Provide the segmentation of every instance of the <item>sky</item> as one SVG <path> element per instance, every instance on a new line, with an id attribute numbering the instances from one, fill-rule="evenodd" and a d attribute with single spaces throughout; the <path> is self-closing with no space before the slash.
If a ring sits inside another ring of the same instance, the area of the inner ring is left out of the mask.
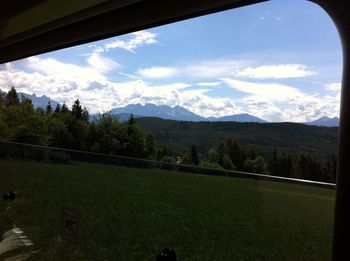
<path id="1" fill-rule="evenodd" d="M 305 0 L 274 0 L 170 24 L 40 55 L 0 65 L 0 87 L 4 92 L 13 86 L 19 91 L 32 94 L 49 96 L 53 100 L 70 105 L 78 98 L 90 113 L 107 112 L 113 108 L 140 103 L 174 106 L 179 105 L 197 114 L 207 117 L 217 117 L 244 113 L 248 113 L 268 121 L 279 122 L 283 121 L 298 122 L 312 121 L 324 116 L 332 117 L 339 116 L 339 109 L 342 68 L 342 52 L 340 39 L 334 24 L 328 15 L 317 5 Z"/>

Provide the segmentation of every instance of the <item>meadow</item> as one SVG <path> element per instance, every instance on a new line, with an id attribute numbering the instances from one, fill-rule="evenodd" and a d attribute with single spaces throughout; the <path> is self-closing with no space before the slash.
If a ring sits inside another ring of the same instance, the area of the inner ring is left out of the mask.
<path id="1" fill-rule="evenodd" d="M 119 166 L 77 162 L 66 164 L 43 163 L 8 160 L 0 160 L 0 192 L 14 190 L 18 198 L 12 202 L 2 200 L 0 204 L 0 234 L 11 228 L 14 224 L 23 229 L 35 244 L 35 249 L 40 251 L 32 260 L 155 260 L 157 254 L 167 247 L 175 249 L 179 260 L 330 260 L 332 237 L 334 202 L 334 190 L 295 184 L 227 177 L 194 174 L 156 169 L 129 168 Z M 79 244 L 68 243 L 62 238 L 62 207 L 69 207 L 80 214 Z"/>

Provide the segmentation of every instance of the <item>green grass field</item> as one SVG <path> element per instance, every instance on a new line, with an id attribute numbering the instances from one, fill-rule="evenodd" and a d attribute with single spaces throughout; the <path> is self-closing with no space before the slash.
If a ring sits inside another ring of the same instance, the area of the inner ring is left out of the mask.
<path id="1" fill-rule="evenodd" d="M 66 165 L 0 160 L 0 191 L 16 190 L 19 198 L 13 202 L 1 201 L 0 233 L 10 228 L 13 223 L 22 228 L 34 242 L 40 251 L 34 260 L 155 260 L 156 255 L 166 247 L 175 248 L 179 260 L 330 260 L 334 201 L 334 191 L 325 189 L 284 183 L 192 174 L 150 169 L 138 169 L 88 163 L 74 163 Z M 62 240 L 60 234 L 61 214 L 63 206 L 73 208 L 80 213 L 80 243 L 76 246 Z M 10 211 L 5 215 L 5 208 L 11 206 Z"/>

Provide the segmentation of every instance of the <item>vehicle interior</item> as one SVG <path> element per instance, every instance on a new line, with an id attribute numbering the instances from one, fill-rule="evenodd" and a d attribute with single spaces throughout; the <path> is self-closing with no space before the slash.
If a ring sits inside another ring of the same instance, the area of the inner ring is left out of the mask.
<path id="1" fill-rule="evenodd" d="M 264 2 L 260 0 L 179 0 L 157 1 L 135 0 L 97 0 L 75 1 L 41 0 L 6 0 L 0 2 L 0 65 L 24 58 L 112 37 L 124 35 L 133 32 L 218 12 Z M 340 118 L 339 131 L 337 171 L 335 194 L 335 205 L 332 241 L 332 260 L 350 260 L 350 254 L 347 241 L 350 234 L 350 162 L 347 157 L 350 153 L 350 25 L 346 0 L 311 0 L 317 4 L 330 16 L 337 28 L 341 39 L 343 55 L 343 67 L 341 89 Z M 97 154 L 85 156 L 74 150 L 67 150 L 75 160 L 87 158 L 91 161 L 100 162 L 104 161 L 109 162 L 124 161 L 133 167 L 133 159 L 106 159 Z M 157 260 L 177 260 L 172 251 L 172 246 L 161 245 L 158 250 L 143 248 L 154 253 L 154 258 L 158 255 Z M 8 242 L 18 235 L 27 240 L 21 228 L 13 228 L 10 232 L 0 226 L 4 238 L 8 238 Z M 64 215 L 70 217 L 64 221 L 66 225 L 71 222 L 76 225 L 79 213 L 69 208 L 63 208 Z M 299 184 L 296 180 L 262 176 L 257 175 L 253 178 L 267 181 L 276 180 L 288 186 L 293 183 Z M 16 203 L 16 197 L 21 197 L 10 191 L 0 191 L 4 196 L 4 201 Z M 8 255 L 5 260 L 26 260 L 31 257 L 23 252 L 12 259 Z M 98 246 L 108 254 L 109 242 L 103 242 Z M 258 257 L 249 256 L 249 250 L 247 250 L 241 260 L 253 260 Z M 71 239 L 73 245 L 80 241 L 73 232 Z M 13 144 L 19 151 L 27 149 L 20 144 Z M 318 184 L 322 187 L 334 189 L 334 185 L 324 184 Z M 82 260 L 98 260 L 93 257 L 81 256 Z M 141 161 L 135 164 L 159 164 L 154 162 Z M 103 199 L 103 194 L 98 205 L 102 205 L 109 199 Z M 0 179 L 7 179 L 7 173 L 0 173 Z M 99 235 L 97 231 L 95 240 L 99 242 Z M 197 259 L 193 256 L 185 258 L 190 260 Z M 109 260 L 110 256 L 106 253 L 105 260 Z M 0 246 L 0 256 L 8 250 L 3 252 Z M 194 171 L 190 166 L 186 171 Z M 131 252 L 129 260 L 134 260 Z M 32 252 L 35 257 L 35 246 Z M 32 149 L 40 149 L 40 145 Z M 32 244 L 28 238 L 28 246 Z M 22 210 L 16 210 L 17 215 Z M 75 251 L 73 246 L 69 251 Z M 201 240 L 194 236 L 194 240 Z M 121 260 L 116 256 L 114 260 Z M 43 204 L 46 204 L 44 196 Z M 148 240 L 152 242 L 152 236 Z M 80 198 L 79 192 L 76 197 Z M 88 236 L 94 237 L 92 233 Z"/>

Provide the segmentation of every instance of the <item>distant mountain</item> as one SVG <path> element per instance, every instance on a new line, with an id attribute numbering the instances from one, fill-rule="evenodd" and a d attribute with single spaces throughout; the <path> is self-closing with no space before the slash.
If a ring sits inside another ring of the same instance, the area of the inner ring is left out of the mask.
<path id="1" fill-rule="evenodd" d="M 128 119 L 131 113 L 135 118 L 146 117 L 156 117 L 164 119 L 199 122 L 197 121 L 213 121 L 226 122 L 230 121 L 241 122 L 247 122 L 266 123 L 266 121 L 254 116 L 247 114 L 240 114 L 221 117 L 212 117 L 206 118 L 198 115 L 182 107 L 178 106 L 172 107 L 165 105 L 158 106 L 158 105 L 148 103 L 144 105 L 138 104 L 130 104 L 124 107 L 116 108 L 111 110 L 110 113 L 118 116 L 122 121 Z"/>
<path id="2" fill-rule="evenodd" d="M 330 118 L 328 117 L 320 117 L 322 118 L 309 122 L 305 123 L 308 125 L 320 126 L 333 127 L 338 127 L 339 125 L 339 118 L 337 117 Z"/>
<path id="3" fill-rule="evenodd" d="M 160 105 L 160 106 L 153 104 L 148 103 L 144 105 L 138 104 L 130 104 L 124 107 L 116 108 L 112 109 L 109 113 L 119 116 L 123 121 L 123 118 L 127 117 L 132 113 L 136 118 L 143 117 L 156 117 L 164 119 L 180 120 L 187 121 L 202 121 L 206 119 L 200 116 L 185 109 L 179 106 L 172 107 L 165 105 Z"/>
<path id="4" fill-rule="evenodd" d="M 53 109 L 54 110 L 58 103 L 58 102 L 52 99 L 45 95 L 41 96 L 37 96 L 37 95 L 33 93 L 32 95 L 25 93 L 20 93 L 22 92 L 18 93 L 20 98 L 21 98 L 21 94 L 22 95 L 26 98 L 31 100 L 33 105 L 36 108 L 40 108 L 38 107 L 45 109 L 50 100 L 51 106 Z"/>
<path id="5" fill-rule="evenodd" d="M 230 122 L 249 122 L 262 123 L 266 123 L 268 122 L 259 118 L 246 113 L 245 114 L 241 114 L 226 116 L 221 117 L 217 118 L 213 117 L 207 118 L 211 121 Z"/>

